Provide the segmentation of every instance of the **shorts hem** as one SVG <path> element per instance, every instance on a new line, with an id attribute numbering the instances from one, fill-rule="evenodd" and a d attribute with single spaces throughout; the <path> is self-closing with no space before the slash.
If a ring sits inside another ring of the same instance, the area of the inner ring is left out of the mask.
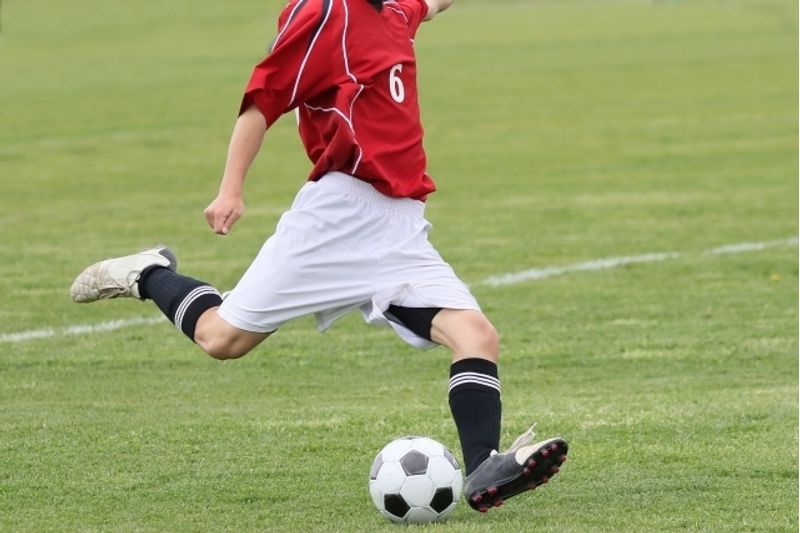
<path id="1" fill-rule="evenodd" d="M 219 307 L 217 312 L 219 317 L 235 328 L 254 333 L 265 334 L 272 333 L 278 330 L 280 326 L 267 326 L 255 325 L 240 319 L 225 311 L 224 305 Z"/>

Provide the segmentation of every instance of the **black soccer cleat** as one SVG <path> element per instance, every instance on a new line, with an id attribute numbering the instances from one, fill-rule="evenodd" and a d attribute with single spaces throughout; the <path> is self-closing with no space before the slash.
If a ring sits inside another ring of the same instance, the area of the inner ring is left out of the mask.
<path id="1" fill-rule="evenodd" d="M 499 507 L 509 498 L 547 483 L 559 470 L 561 466 L 567 459 L 568 446 L 565 440 L 557 437 L 529 445 L 534 436 L 532 429 L 524 434 L 504 453 L 493 453 L 471 473 L 467 476 L 464 492 L 470 506 L 480 512 L 486 512 L 492 507 Z"/>

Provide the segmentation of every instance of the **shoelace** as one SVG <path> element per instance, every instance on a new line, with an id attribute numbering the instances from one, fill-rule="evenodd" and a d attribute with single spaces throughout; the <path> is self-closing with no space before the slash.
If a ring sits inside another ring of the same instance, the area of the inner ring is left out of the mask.
<path id="1" fill-rule="evenodd" d="M 529 429 L 517 438 L 505 452 L 506 453 L 510 453 L 515 452 L 522 447 L 533 443 L 536 435 L 535 430 L 536 426 L 535 422 Z"/>
<path id="2" fill-rule="evenodd" d="M 535 429 L 537 424 L 535 422 L 528 430 L 521 435 L 505 450 L 504 454 L 514 453 L 515 452 L 522 447 L 533 443 L 536 435 Z M 498 453 L 496 450 L 492 450 L 489 455 L 495 455 Z"/>

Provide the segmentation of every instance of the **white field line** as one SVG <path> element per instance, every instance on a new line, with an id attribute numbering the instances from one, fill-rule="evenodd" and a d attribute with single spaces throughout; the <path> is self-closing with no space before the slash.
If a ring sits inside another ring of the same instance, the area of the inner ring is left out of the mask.
<path id="1" fill-rule="evenodd" d="M 528 270 L 488 277 L 479 283 L 483 285 L 500 286 L 548 278 L 575 272 L 594 271 L 609 269 L 631 264 L 657 262 L 678 258 L 690 254 L 677 252 L 668 252 L 600 259 L 559 267 L 548 267 Z M 166 317 L 158 316 L 114 320 L 90 324 L 75 325 L 58 328 L 50 328 L 12 333 L 0 334 L 0 343 L 19 343 L 39 339 L 111 331 L 135 326 L 152 325 L 165 321 Z M 780 240 L 751 243 L 744 243 L 722 246 L 703 251 L 702 255 L 719 255 L 740 253 L 763 250 L 774 247 L 798 245 L 798 237 Z"/>
<path id="2" fill-rule="evenodd" d="M 166 320 L 162 315 L 155 317 L 139 317 L 128 319 L 121 319 L 89 324 L 83 324 L 68 326 L 60 328 L 50 328 L 24 331 L 16 333 L 0 334 L 0 343 L 18 343 L 36 339 L 110 331 L 135 326 L 156 324 Z"/>
<path id="3" fill-rule="evenodd" d="M 526 281 L 537 280 L 575 272 L 604 270 L 636 263 L 658 262 L 681 257 L 689 254 L 677 252 L 669 252 L 665 253 L 656 253 L 634 256 L 629 256 L 601 259 L 559 267 L 549 267 L 527 270 L 488 277 L 481 281 L 481 285 L 500 286 L 514 284 Z M 723 246 L 702 251 L 703 255 L 716 255 L 740 253 L 761 250 L 773 247 L 798 245 L 798 238 L 791 238 L 780 240 L 751 243 L 743 243 Z"/>

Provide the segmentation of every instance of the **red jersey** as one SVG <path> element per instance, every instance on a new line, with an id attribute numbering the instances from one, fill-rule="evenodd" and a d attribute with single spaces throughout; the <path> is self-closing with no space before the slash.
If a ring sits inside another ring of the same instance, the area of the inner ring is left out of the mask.
<path id="1" fill-rule="evenodd" d="M 387 196 L 423 199 L 436 188 L 427 172 L 416 80 L 416 63 L 413 44 L 416 31 L 429 10 L 424 0 L 387 0 L 380 12 L 365 0 L 291 0 L 278 19 L 278 33 L 267 57 L 255 67 L 245 93 L 241 111 L 255 103 L 265 117 L 268 128 L 281 115 L 293 109 L 297 110 L 300 136 L 313 166 L 309 179 L 316 180 L 331 171 L 340 171 L 368 182 Z"/>

